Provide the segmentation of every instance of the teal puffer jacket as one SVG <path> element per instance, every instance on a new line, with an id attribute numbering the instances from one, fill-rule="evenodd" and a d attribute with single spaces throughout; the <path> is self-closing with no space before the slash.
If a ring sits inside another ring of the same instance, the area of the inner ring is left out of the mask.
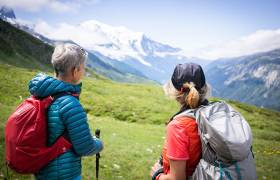
<path id="1" fill-rule="evenodd" d="M 37 173 L 35 175 L 36 179 L 44 179 L 51 180 L 55 179 L 64 180 L 69 180 L 73 179 L 81 174 L 81 157 L 95 154 L 102 150 L 103 146 L 100 140 L 97 139 L 91 135 L 86 114 L 78 99 L 71 95 L 66 95 L 56 99 L 50 106 L 48 110 L 48 145 L 50 146 L 65 132 L 73 146 L 72 149 L 61 155 L 52 161 L 45 167 Z M 73 85 L 56 79 L 43 74 L 37 74 L 29 83 L 29 90 L 31 94 L 41 98 L 63 92 L 74 94 L 80 94 L 81 90 L 81 84 L 77 85 Z"/>

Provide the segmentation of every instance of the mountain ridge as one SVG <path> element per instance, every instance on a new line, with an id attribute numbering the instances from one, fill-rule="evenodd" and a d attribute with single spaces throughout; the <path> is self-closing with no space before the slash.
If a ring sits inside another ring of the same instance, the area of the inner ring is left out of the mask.
<path id="1" fill-rule="evenodd" d="M 206 70 L 207 79 L 212 86 L 213 90 L 213 95 L 219 97 L 233 99 L 244 102 L 256 105 L 260 107 L 265 107 L 280 110 L 280 49 L 276 49 L 268 52 L 234 58 L 226 59 L 220 59 L 209 64 Z"/>

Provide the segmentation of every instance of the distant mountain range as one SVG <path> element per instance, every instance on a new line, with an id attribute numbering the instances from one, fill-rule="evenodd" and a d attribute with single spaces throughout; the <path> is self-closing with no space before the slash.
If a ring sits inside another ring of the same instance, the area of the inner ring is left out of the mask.
<path id="1" fill-rule="evenodd" d="M 52 39 L 34 31 L 34 26 L 20 22 L 15 19 L 15 15 L 11 8 L 2 8 L 0 11 L 0 17 L 14 26 L 28 33 L 52 47 L 57 43 L 64 42 L 76 43 L 86 48 L 89 54 L 88 63 L 87 65 L 99 74 L 103 75 L 117 81 L 124 82 L 150 82 L 155 81 L 162 83 L 169 79 L 176 64 L 188 62 L 194 62 L 202 65 L 205 71 L 206 77 L 212 88 L 213 96 L 227 98 L 249 103 L 262 107 L 266 107 L 278 110 L 280 110 L 280 48 L 272 51 L 234 58 L 229 58 L 219 59 L 215 61 L 209 61 L 196 58 L 190 58 L 185 56 L 180 49 L 152 40 L 142 33 L 130 31 L 124 27 L 114 27 L 95 21 L 91 20 L 78 25 L 77 30 L 82 29 L 88 31 L 92 36 L 88 37 L 89 40 L 87 44 L 83 44 L 79 39 L 72 38 L 58 40 Z M 14 46 L 6 46 L 8 39 L 1 40 L 0 47 L 6 47 L 2 50 L 13 51 Z"/>
<path id="2" fill-rule="evenodd" d="M 214 96 L 237 100 L 243 102 L 253 104 L 261 107 L 265 107 L 280 110 L 280 48 L 272 51 L 242 57 L 226 59 L 221 59 L 213 62 L 209 64 L 206 68 L 206 75 L 209 82 L 212 86 Z"/>

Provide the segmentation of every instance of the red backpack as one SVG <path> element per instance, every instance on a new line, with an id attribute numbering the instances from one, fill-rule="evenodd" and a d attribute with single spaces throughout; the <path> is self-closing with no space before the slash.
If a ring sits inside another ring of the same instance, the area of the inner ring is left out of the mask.
<path id="1" fill-rule="evenodd" d="M 48 147 L 47 144 L 47 109 L 52 102 L 53 102 L 54 98 L 50 96 L 46 98 L 42 99 L 37 99 L 36 97 L 32 96 L 19 105 L 15 111 L 9 118 L 6 124 L 5 131 L 6 159 L 7 165 L 12 169 L 19 173 L 25 174 L 37 172 L 51 161 L 66 151 L 71 148 L 72 145 L 62 136 L 58 138 L 56 142 L 52 146 Z"/>

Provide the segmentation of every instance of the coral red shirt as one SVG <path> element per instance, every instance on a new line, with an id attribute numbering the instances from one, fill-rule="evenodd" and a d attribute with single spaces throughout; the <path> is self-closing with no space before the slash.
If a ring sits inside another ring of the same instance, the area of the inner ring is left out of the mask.
<path id="1" fill-rule="evenodd" d="M 181 116 L 183 117 L 178 117 L 173 120 L 167 125 L 166 131 L 166 138 L 163 149 L 163 159 L 164 173 L 167 174 L 170 172 L 170 165 L 169 160 L 182 160 L 186 161 L 186 170 L 187 176 L 191 176 L 193 173 L 201 157 L 201 145 L 200 138 L 198 132 L 198 128 L 195 120 L 191 118 Z"/>

